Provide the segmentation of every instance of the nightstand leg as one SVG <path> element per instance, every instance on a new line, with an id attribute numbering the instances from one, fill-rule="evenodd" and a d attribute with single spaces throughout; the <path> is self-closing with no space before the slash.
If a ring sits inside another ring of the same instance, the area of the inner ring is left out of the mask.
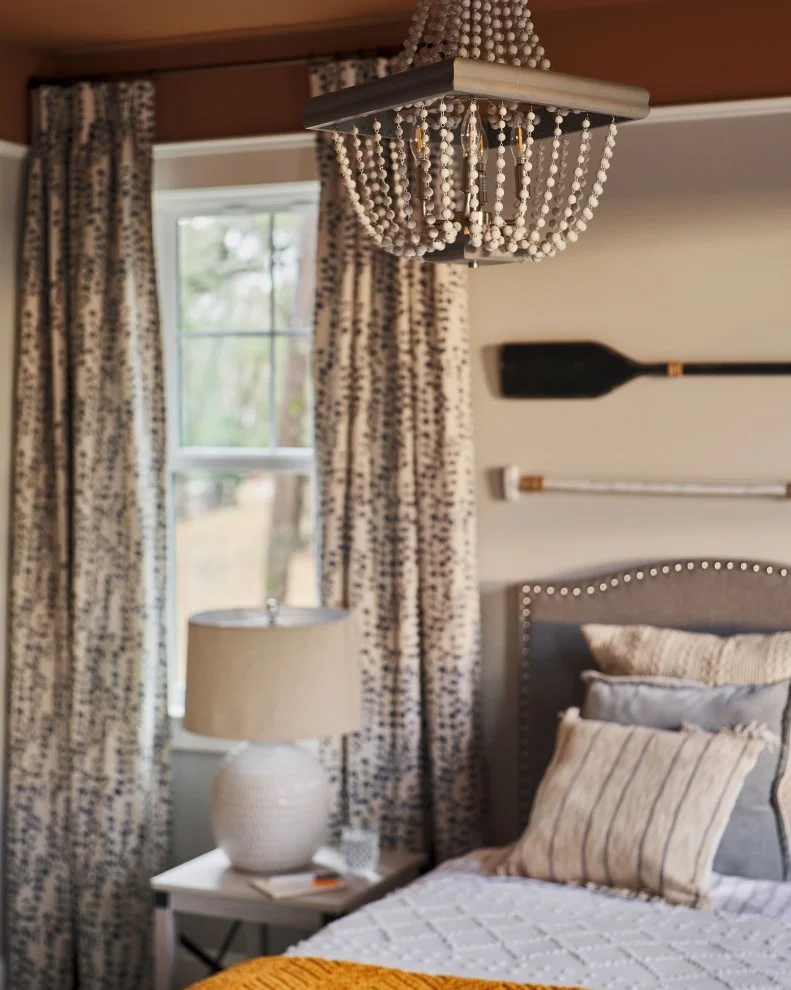
<path id="1" fill-rule="evenodd" d="M 252 958 L 270 955 L 271 951 L 270 944 L 270 926 L 263 924 L 251 924 L 246 928 L 247 940 L 247 949 L 248 955 Z"/>
<path id="2" fill-rule="evenodd" d="M 154 946 L 155 990 L 173 990 L 175 975 L 177 946 L 176 923 L 169 896 L 166 892 L 156 891 L 154 895 Z"/>

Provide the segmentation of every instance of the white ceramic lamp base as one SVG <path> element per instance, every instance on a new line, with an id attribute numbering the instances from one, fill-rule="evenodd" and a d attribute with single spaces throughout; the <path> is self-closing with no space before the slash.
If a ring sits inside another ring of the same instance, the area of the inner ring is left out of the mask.
<path id="1" fill-rule="evenodd" d="M 215 840 L 237 869 L 251 872 L 270 873 L 294 870 L 307 864 L 325 840 L 328 825 L 329 789 L 327 778 L 319 763 L 309 752 L 294 745 L 250 743 L 236 748 L 222 763 L 215 776 L 212 801 L 212 817 Z"/>

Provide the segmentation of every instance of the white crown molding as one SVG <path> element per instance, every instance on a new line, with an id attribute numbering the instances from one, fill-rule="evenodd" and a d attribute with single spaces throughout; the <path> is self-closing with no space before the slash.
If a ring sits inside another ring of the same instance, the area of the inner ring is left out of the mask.
<path id="1" fill-rule="evenodd" d="M 24 159 L 28 152 L 28 146 L 0 139 L 0 158 L 16 160 L 20 160 Z"/>
<path id="2" fill-rule="evenodd" d="M 238 138 L 158 144 L 154 149 L 154 157 L 158 160 L 165 160 L 189 157 L 196 157 L 264 152 L 295 150 L 313 148 L 315 141 L 315 134 L 306 131 L 296 133 Z"/>
<path id="3" fill-rule="evenodd" d="M 227 212 L 257 208 L 264 210 L 276 208 L 285 202 L 311 204 L 318 202 L 320 187 L 318 179 L 306 181 L 280 182 L 253 185 L 166 189 L 156 190 L 154 195 L 159 211 L 177 216 L 181 214 L 189 215 L 197 208 L 206 208 Z"/>
<path id="4" fill-rule="evenodd" d="M 669 106 L 653 109 L 647 118 L 633 123 L 628 126 L 643 126 L 655 124 L 703 121 L 791 114 L 791 97 L 772 98 L 717 102 Z"/>

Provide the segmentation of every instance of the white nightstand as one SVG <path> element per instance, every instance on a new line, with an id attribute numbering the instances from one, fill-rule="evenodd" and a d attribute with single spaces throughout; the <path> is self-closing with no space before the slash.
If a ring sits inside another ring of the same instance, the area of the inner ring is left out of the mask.
<path id="1" fill-rule="evenodd" d="M 175 915 L 179 912 L 268 926 L 284 927 L 311 934 L 330 922 L 355 910 L 416 878 L 426 863 L 425 855 L 401 852 L 382 854 L 379 867 L 379 880 L 373 882 L 352 878 L 341 888 L 286 900 L 273 900 L 251 887 L 248 876 L 233 869 L 223 851 L 215 850 L 158 876 L 151 881 L 155 910 L 155 990 L 172 990 L 179 942 Z M 215 960 L 189 940 L 181 939 L 185 947 L 216 971 L 220 968 L 223 950 Z M 338 854 L 333 850 L 323 850 L 316 858 L 324 861 Z"/>

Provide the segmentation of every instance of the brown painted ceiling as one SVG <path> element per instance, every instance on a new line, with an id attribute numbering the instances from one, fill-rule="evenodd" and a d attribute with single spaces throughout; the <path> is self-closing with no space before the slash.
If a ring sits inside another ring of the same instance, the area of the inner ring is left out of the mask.
<path id="1" fill-rule="evenodd" d="M 157 96 L 157 137 L 161 143 L 298 132 L 302 125 L 301 107 L 310 92 L 306 57 L 399 47 L 418 0 L 0 0 L 0 138 L 25 142 L 29 136 L 28 80 L 145 77 L 154 80 Z M 791 63 L 786 50 L 791 31 L 791 0 L 530 0 L 538 27 L 557 70 L 643 85 L 651 91 L 653 106 L 779 96 L 791 93 Z"/>
<path id="2" fill-rule="evenodd" d="M 44 51 L 70 51 L 170 41 L 277 31 L 290 31 L 348 22 L 371 22 L 409 13 L 417 5 L 415 0 L 260 0 L 0 0 L 0 39 Z M 594 6 L 633 5 L 647 3 L 651 0 L 534 0 L 532 7 L 536 13 Z"/>

